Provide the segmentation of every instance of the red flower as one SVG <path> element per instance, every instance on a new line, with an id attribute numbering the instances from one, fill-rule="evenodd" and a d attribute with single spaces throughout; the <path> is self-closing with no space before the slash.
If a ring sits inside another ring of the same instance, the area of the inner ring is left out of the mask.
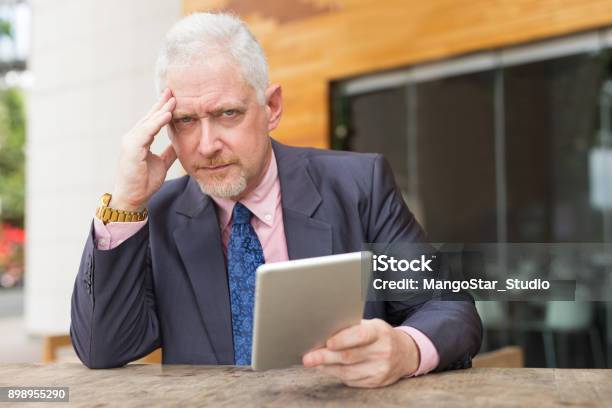
<path id="1" fill-rule="evenodd" d="M 16 262 L 19 264 L 23 264 L 23 246 L 25 239 L 25 233 L 23 229 L 11 226 L 10 224 L 5 223 L 0 226 L 0 269 L 4 269 Z"/>
<path id="2" fill-rule="evenodd" d="M 17 227 L 13 227 L 9 224 L 5 223 L 3 226 L 3 239 L 9 242 L 16 244 L 23 244 L 25 240 L 25 231 L 22 229 Z"/>

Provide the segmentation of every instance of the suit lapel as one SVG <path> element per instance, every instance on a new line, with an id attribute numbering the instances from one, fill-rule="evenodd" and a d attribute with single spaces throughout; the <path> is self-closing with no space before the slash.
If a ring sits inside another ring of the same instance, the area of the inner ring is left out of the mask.
<path id="1" fill-rule="evenodd" d="M 177 212 L 186 216 L 183 225 L 174 231 L 174 237 L 182 260 L 184 264 L 191 283 L 204 325 L 219 364 L 233 364 L 234 359 L 233 350 L 230 303 L 225 260 L 219 226 L 214 205 L 210 198 L 202 194 L 196 182 L 191 178 L 189 184 L 177 206 Z"/>
<path id="2" fill-rule="evenodd" d="M 200 313 L 218 364 L 233 364 L 234 358 L 231 319 L 231 310 L 226 265 L 219 226 L 214 204 L 210 198 L 202 193 L 196 182 L 190 178 L 186 189 L 177 202 L 177 212 L 185 217 L 181 226 L 174 231 L 174 237 L 193 289 Z M 272 140 L 278 167 L 283 211 L 283 220 L 289 259 L 299 259 L 332 254 L 332 226 L 328 223 L 312 217 L 321 203 L 322 199 L 308 171 L 308 159 L 297 154 L 290 148 Z"/>
<path id="3" fill-rule="evenodd" d="M 332 254 L 332 228 L 329 223 L 313 218 L 313 215 L 321 203 L 322 199 L 308 171 L 308 159 L 297 154 L 290 148 L 272 140 L 272 144 L 276 157 L 281 190 L 281 198 L 283 210 L 283 221 L 289 259 L 298 259 L 328 255 Z"/>
<path id="4" fill-rule="evenodd" d="M 311 218 L 299 212 L 284 207 L 283 212 L 284 228 L 286 237 L 288 254 L 290 260 L 322 256 L 332 254 L 332 234 L 331 225 Z"/>

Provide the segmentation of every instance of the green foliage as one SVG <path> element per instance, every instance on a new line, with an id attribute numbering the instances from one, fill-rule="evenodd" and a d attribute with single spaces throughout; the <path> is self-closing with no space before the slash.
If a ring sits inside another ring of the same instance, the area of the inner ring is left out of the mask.
<path id="1" fill-rule="evenodd" d="M 22 94 L 19 89 L 13 88 L 0 91 L 0 197 L 2 205 L 2 219 L 18 226 L 23 226 L 24 217 L 25 191 L 25 117 Z"/>
<path id="2" fill-rule="evenodd" d="M 8 37 L 12 37 L 13 36 L 12 27 L 9 21 L 3 20 L 0 19 L 0 37 L 4 37 L 4 36 Z"/>

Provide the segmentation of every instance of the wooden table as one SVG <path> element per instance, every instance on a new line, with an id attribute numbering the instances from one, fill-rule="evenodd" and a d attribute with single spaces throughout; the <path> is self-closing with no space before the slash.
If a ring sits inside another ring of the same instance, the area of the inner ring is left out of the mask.
<path id="1" fill-rule="evenodd" d="M 313 370 L 299 368 L 254 372 L 249 369 L 226 366 L 185 366 L 129 365 L 125 368 L 101 370 L 90 370 L 79 364 L 66 363 L 49 365 L 17 364 L 0 365 L 0 386 L 68 386 L 70 391 L 70 406 L 91 407 L 119 406 L 124 407 L 176 406 L 185 407 L 214 406 L 313 406 L 366 406 L 372 408 L 384 406 L 413 406 L 494 407 L 612 406 L 612 370 L 582 369 L 544 369 L 522 368 L 513 369 L 477 368 L 435 374 L 404 380 L 386 388 L 369 390 L 350 388 Z M 62 404 L 18 403 L 16 407 L 37 406 L 57 407 Z"/>

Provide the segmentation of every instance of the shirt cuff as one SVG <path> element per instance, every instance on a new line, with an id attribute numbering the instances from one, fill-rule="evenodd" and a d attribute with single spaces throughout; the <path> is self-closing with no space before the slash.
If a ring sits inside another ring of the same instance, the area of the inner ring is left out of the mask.
<path id="1" fill-rule="evenodd" d="M 96 217 L 94 217 L 94 235 L 96 248 L 100 250 L 109 250 L 118 246 L 123 242 L 135 234 L 146 224 L 148 219 L 142 221 L 132 222 L 113 222 L 106 225 Z"/>
<path id="2" fill-rule="evenodd" d="M 419 330 L 409 326 L 401 326 L 394 328 L 406 333 L 411 336 L 416 344 L 420 354 L 420 362 L 416 371 L 408 376 L 408 377 L 423 375 L 435 369 L 439 363 L 439 355 L 435 347 L 429 338 Z"/>

